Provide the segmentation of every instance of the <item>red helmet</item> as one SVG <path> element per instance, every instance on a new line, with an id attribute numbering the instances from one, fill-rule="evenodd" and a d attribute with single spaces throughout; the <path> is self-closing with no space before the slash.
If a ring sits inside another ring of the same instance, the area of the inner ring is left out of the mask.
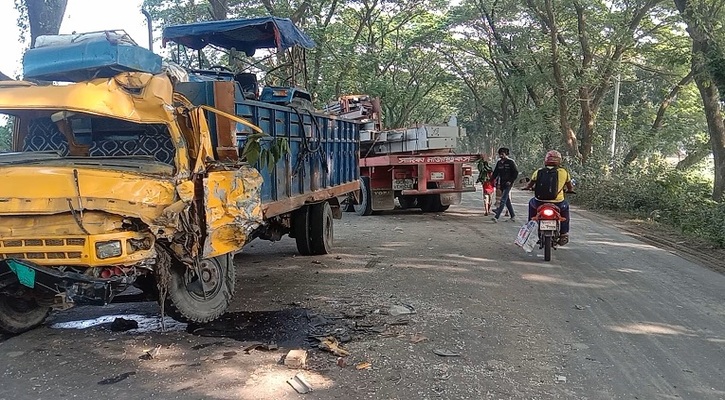
<path id="1" fill-rule="evenodd" d="M 556 166 L 560 165 L 562 158 L 562 157 L 561 153 L 555 150 L 551 150 L 546 153 L 544 164 L 545 162 L 545 165 L 552 165 Z"/>

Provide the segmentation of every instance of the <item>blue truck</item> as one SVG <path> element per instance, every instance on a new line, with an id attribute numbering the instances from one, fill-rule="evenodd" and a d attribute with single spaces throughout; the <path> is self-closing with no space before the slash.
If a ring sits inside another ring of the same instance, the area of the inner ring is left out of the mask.
<path id="1" fill-rule="evenodd" d="M 278 240 L 287 233 L 296 240 L 298 250 L 302 255 L 327 254 L 331 249 L 333 237 L 333 218 L 338 219 L 342 216 L 341 202 L 359 189 L 359 126 L 357 122 L 314 111 L 309 93 L 299 87 L 259 87 L 255 74 L 245 72 L 237 73 L 223 66 L 216 65 L 206 69 L 187 69 L 188 81 L 176 83 L 175 90 L 195 105 L 207 105 L 250 121 L 266 134 L 260 141 L 263 149 L 284 149 L 281 160 L 269 168 L 267 160 L 256 160 L 255 165 L 263 176 L 262 199 L 266 224 L 254 233 L 260 239 Z M 206 46 L 239 51 L 251 56 L 258 49 L 273 48 L 281 51 L 296 46 L 311 48 L 315 43 L 287 19 L 271 17 L 204 22 L 166 27 L 163 31 L 163 44 L 171 42 L 200 52 Z M 212 136 L 219 158 L 242 153 L 248 139 L 254 133 L 250 127 L 230 120 L 222 115 L 209 113 L 210 129 L 219 132 L 231 132 L 237 143 L 219 143 L 217 139 L 226 135 Z"/>

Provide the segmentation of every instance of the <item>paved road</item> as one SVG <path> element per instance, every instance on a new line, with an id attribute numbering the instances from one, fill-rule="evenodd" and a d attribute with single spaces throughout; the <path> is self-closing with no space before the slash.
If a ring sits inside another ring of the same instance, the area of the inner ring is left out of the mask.
<path id="1" fill-rule="evenodd" d="M 571 243 L 555 252 L 549 264 L 538 254 L 527 254 L 512 244 L 520 223 L 491 223 L 480 213 L 479 193 L 465 195 L 464 203 L 440 215 L 405 211 L 365 217 L 347 214 L 335 225 L 337 253 L 322 257 L 297 257 L 292 239 L 276 243 L 254 242 L 236 260 L 240 270 L 238 297 L 230 315 L 209 326 L 171 326 L 170 332 L 110 332 L 105 324 L 84 329 L 53 329 L 51 325 L 115 314 L 154 315 L 158 308 L 152 303 L 117 304 L 104 308 L 79 308 L 55 315 L 43 328 L 0 342 L 0 399 L 72 398 L 289 399 L 676 399 L 725 399 L 725 277 L 622 233 L 584 212 L 574 212 Z M 279 364 L 287 349 L 299 347 L 312 348 L 307 369 L 301 372 L 316 390 L 306 395 L 296 394 L 286 381 L 298 372 Z M 340 368 L 337 357 L 315 348 L 315 335 L 337 337 L 351 354 Z M 249 343 L 274 341 L 281 349 L 242 351 Z M 149 361 L 138 358 L 159 343 L 162 347 L 158 357 Z M 524 193 L 516 193 L 517 208 L 523 216 Z M 391 315 L 407 306 L 414 308 L 415 314 Z M 362 362 L 371 364 L 369 369 L 356 369 Z"/>

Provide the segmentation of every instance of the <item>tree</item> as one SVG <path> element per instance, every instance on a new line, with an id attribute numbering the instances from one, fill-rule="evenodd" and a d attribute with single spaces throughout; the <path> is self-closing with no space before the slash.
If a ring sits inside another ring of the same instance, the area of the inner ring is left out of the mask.
<path id="1" fill-rule="evenodd" d="M 20 11 L 20 15 L 18 23 L 24 33 L 29 30 L 30 36 L 30 46 L 33 47 L 38 36 L 58 34 L 65 12 L 67 4 L 67 0 L 15 0 L 15 6 Z"/>
<path id="2" fill-rule="evenodd" d="M 725 36 L 723 32 L 722 21 L 725 17 L 725 1 L 706 1 L 674 0 L 675 4 L 687 26 L 687 30 L 692 40 L 692 67 L 694 74 L 694 79 L 701 95 L 708 127 L 715 167 L 715 179 L 712 198 L 719 202 L 725 200 L 725 124 L 723 110 L 720 101 L 722 97 L 718 87 L 725 88 L 725 76 L 722 72 L 725 61 Z"/>

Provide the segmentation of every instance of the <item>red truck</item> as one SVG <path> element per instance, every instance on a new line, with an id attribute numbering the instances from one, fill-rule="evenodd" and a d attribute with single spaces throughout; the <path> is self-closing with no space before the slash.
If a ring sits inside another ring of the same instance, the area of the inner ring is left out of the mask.
<path id="1" fill-rule="evenodd" d="M 425 212 L 444 212 L 451 204 L 460 204 L 462 192 L 476 192 L 472 165 L 480 159 L 480 154 L 455 154 L 454 149 L 459 138 L 465 136 L 465 128 L 457 127 L 453 119 L 448 125 L 434 125 L 422 124 L 407 128 L 391 130 L 381 129 L 381 110 L 379 100 L 365 95 L 342 96 L 337 102 L 327 106 L 326 111 L 336 114 L 341 118 L 357 120 L 362 124 L 360 132 L 360 192 L 349 200 L 346 210 L 355 212 L 360 215 L 369 215 L 376 211 L 391 210 L 396 207 L 395 198 L 402 209 L 419 208 Z"/>

